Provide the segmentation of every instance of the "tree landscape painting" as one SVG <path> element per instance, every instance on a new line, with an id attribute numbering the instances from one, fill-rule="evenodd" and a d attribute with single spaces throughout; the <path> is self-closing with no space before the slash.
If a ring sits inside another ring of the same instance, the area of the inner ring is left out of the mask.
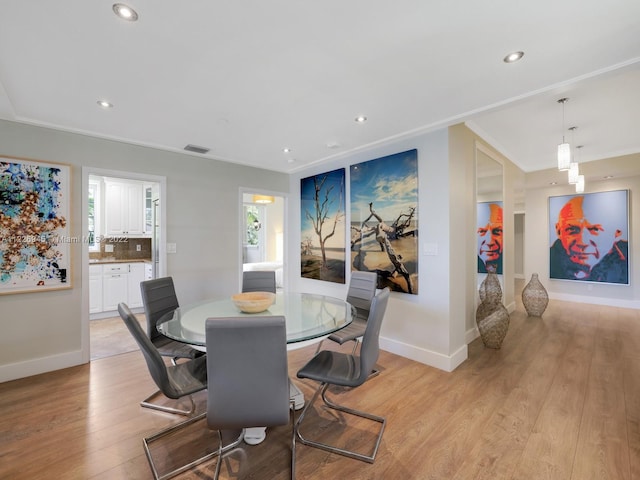
<path id="1" fill-rule="evenodd" d="M 378 273 L 378 288 L 388 287 L 392 290 L 412 294 L 418 294 L 418 227 L 417 223 L 418 191 L 417 152 L 415 149 L 350 166 L 351 226 L 351 270 L 372 271 Z"/>
<path id="2" fill-rule="evenodd" d="M 345 283 L 345 263 L 346 259 L 345 224 L 345 169 L 339 169 L 332 171 L 301 179 L 301 277 L 309 278 L 338 283 Z"/>

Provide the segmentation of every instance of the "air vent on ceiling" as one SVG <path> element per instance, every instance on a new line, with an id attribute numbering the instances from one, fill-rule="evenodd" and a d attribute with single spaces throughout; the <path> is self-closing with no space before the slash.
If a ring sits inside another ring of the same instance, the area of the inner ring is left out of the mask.
<path id="1" fill-rule="evenodd" d="M 210 150 L 211 149 L 207 148 L 190 144 L 189 144 L 184 147 L 184 150 L 201 154 L 205 154 L 209 152 Z"/>

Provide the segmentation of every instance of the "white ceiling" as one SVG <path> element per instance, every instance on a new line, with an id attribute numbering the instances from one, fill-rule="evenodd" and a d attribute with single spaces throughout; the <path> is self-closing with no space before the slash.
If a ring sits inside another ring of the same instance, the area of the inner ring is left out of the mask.
<path id="1" fill-rule="evenodd" d="M 555 149 L 562 136 L 562 109 L 556 99 L 569 96 L 565 109 L 566 127 L 577 125 L 575 143 L 583 144 L 582 162 L 640 151 L 640 1 L 631 0 L 542 0 L 523 2 L 508 0 L 393 0 L 291 0 L 191 1 L 133 0 L 129 3 L 140 15 L 138 23 L 122 21 L 112 13 L 112 0 L 3 0 L 0 21 L 0 118 L 179 151 L 188 143 L 211 148 L 207 157 L 289 173 L 369 146 L 465 121 L 528 173 L 555 166 Z M 526 52 L 521 62 L 505 64 L 502 57 L 516 49 Z M 115 104 L 105 111 L 95 103 L 102 98 Z M 353 121 L 358 114 L 369 117 L 363 125 Z"/>

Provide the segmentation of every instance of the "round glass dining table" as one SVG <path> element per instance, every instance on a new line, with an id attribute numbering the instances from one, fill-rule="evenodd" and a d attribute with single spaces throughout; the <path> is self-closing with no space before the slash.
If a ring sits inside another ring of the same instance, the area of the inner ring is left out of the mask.
<path id="1" fill-rule="evenodd" d="M 352 321 L 353 306 L 344 300 L 332 297 L 307 293 L 287 292 L 289 293 L 278 292 L 275 297 L 275 302 L 266 311 L 258 313 L 244 313 L 239 310 L 230 298 L 219 300 L 208 300 L 179 308 L 161 318 L 157 325 L 158 331 L 169 338 L 202 348 L 206 347 L 205 326 L 207 318 L 239 317 L 262 315 L 276 316 L 281 315 L 285 317 L 288 347 L 304 346 L 343 328 Z"/>
<path id="2" fill-rule="evenodd" d="M 351 304 L 341 299 L 309 293 L 276 293 L 275 302 L 264 312 L 250 314 L 241 312 L 231 299 L 209 300 L 179 308 L 161 318 L 157 325 L 158 331 L 169 338 L 192 345 L 198 349 L 206 351 L 206 339 L 205 330 L 206 320 L 210 318 L 239 317 L 261 315 L 281 315 L 285 317 L 288 349 L 297 348 L 316 342 L 351 323 L 355 311 Z M 266 428 L 262 427 L 245 428 L 244 437 L 245 442 L 252 445 L 260 443 L 264 440 Z M 290 381 L 290 397 L 294 401 L 296 411 L 304 406 L 304 396 L 294 383 Z"/>

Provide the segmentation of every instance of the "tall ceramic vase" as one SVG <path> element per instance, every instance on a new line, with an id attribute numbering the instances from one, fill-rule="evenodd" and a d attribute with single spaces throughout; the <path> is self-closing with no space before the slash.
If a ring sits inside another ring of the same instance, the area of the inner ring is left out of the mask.
<path id="1" fill-rule="evenodd" d="M 523 304 L 529 316 L 535 316 L 540 317 L 544 312 L 548 304 L 548 294 L 545 288 L 539 280 L 537 273 L 533 273 L 529 282 L 522 291 L 522 298 Z"/>
<path id="2" fill-rule="evenodd" d="M 501 348 L 502 343 L 507 333 L 510 321 L 509 313 L 502 303 L 502 292 L 497 274 L 490 272 L 482 283 L 480 289 L 480 294 L 481 302 L 476 311 L 476 321 L 480 335 L 485 346 L 489 348 L 497 349 Z"/>

